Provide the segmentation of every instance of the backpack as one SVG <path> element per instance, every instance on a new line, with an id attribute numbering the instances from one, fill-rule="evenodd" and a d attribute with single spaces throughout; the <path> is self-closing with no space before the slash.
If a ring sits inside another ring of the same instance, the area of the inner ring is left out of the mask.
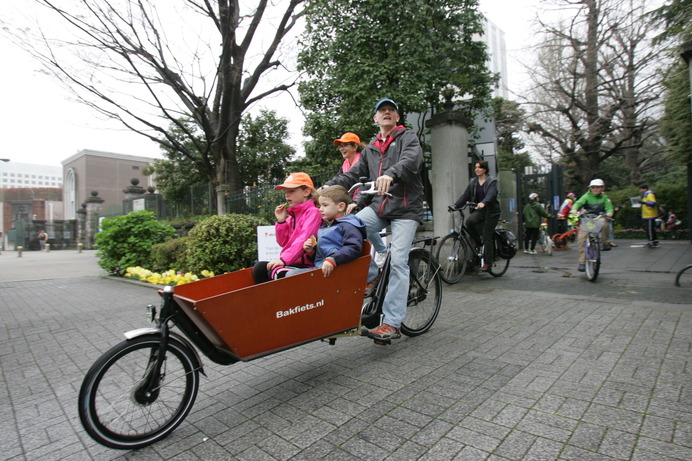
<path id="1" fill-rule="evenodd" d="M 496 229 L 495 234 L 496 250 L 500 257 L 504 259 L 510 259 L 516 255 L 517 251 L 517 239 L 515 235 L 510 231 L 505 229 Z"/>

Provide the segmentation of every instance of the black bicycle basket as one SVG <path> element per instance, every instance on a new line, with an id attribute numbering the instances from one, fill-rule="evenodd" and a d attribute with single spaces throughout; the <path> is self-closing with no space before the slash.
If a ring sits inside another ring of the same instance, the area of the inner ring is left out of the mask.
<path id="1" fill-rule="evenodd" d="M 500 257 L 504 259 L 510 259 L 516 255 L 517 251 L 517 239 L 515 235 L 509 230 L 503 229 L 496 229 L 495 231 L 497 246 L 497 250 Z"/>

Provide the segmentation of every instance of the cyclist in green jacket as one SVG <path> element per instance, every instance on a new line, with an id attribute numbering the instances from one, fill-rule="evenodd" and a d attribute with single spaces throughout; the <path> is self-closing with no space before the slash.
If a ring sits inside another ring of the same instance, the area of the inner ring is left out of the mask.
<path id="1" fill-rule="evenodd" d="M 608 197 L 603 193 L 605 186 L 604 181 L 600 179 L 595 179 L 590 182 L 588 191 L 574 203 L 570 213 L 575 214 L 582 208 L 585 213 L 605 214 L 608 218 L 612 218 L 614 210 L 612 203 Z M 580 229 L 578 235 L 578 245 L 579 251 L 578 270 L 584 273 L 586 258 L 584 244 L 585 239 L 588 235 L 588 231 Z M 608 242 L 608 226 L 604 225 L 601 230 L 601 240 L 603 243 L 603 250 L 610 250 L 610 246 L 605 242 Z"/>

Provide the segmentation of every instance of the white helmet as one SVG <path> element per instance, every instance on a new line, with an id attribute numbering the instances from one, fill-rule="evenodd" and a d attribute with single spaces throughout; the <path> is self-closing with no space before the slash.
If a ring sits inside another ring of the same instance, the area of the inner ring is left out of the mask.
<path id="1" fill-rule="evenodd" d="M 591 187 L 598 186 L 603 187 L 606 185 L 602 179 L 594 179 L 590 182 L 589 187 Z"/>
<path id="2" fill-rule="evenodd" d="M 529 200 L 533 200 L 537 199 L 539 195 L 536 193 L 531 193 L 529 196 Z"/>

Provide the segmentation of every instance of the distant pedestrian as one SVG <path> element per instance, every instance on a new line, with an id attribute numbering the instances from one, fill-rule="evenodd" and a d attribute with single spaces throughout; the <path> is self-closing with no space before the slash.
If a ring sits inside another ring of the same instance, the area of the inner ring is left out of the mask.
<path id="1" fill-rule="evenodd" d="M 550 215 L 539 202 L 539 196 L 536 192 L 529 195 L 529 201 L 523 210 L 523 217 L 525 230 L 524 249 L 524 253 L 532 254 L 536 254 L 535 248 L 538 238 L 540 225 L 542 221 L 542 218 L 550 218 Z"/>
<path id="2" fill-rule="evenodd" d="M 49 238 L 48 235 L 44 229 L 42 229 L 38 234 L 38 239 L 41 251 L 45 251 L 46 249 L 46 245 Z"/>
<path id="3" fill-rule="evenodd" d="M 641 196 L 641 202 L 642 218 L 647 235 L 648 245 L 653 248 L 658 246 L 658 241 L 656 235 L 656 220 L 658 216 L 657 199 L 654 191 L 650 190 L 646 184 L 639 185 L 639 189 Z"/>

